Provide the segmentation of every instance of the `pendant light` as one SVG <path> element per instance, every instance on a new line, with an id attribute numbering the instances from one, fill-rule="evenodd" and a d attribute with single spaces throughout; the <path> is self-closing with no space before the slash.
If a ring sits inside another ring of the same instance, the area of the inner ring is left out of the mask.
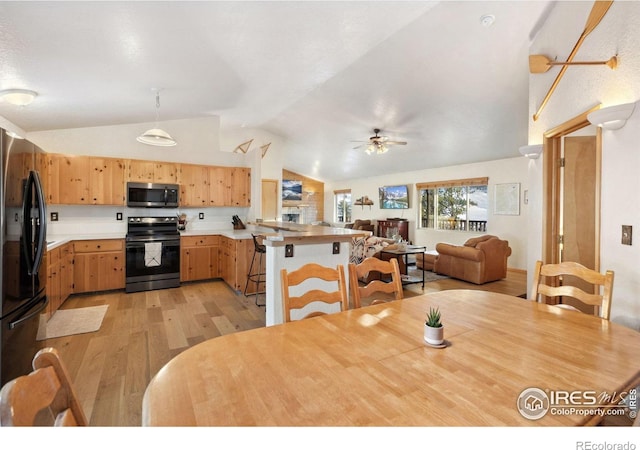
<path id="1" fill-rule="evenodd" d="M 138 137 L 137 136 L 137 141 L 145 144 L 157 146 L 175 146 L 176 142 L 168 133 L 158 127 L 160 102 L 159 95 L 159 90 L 156 90 L 156 119 L 155 128 L 150 129 Z"/>

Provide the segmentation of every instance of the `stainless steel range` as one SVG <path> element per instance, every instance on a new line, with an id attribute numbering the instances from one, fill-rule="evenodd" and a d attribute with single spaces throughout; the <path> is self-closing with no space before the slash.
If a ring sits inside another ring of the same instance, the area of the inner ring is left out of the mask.
<path id="1" fill-rule="evenodd" d="M 158 289 L 176 287 L 180 286 L 180 235 L 177 227 L 179 218 L 174 217 L 129 217 L 126 241 L 126 282 L 125 289 L 127 293 Z"/>

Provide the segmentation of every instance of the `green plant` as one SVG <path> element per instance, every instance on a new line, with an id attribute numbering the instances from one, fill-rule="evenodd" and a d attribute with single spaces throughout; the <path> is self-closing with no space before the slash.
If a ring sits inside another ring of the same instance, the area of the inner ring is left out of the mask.
<path id="1" fill-rule="evenodd" d="M 441 318 L 441 314 L 438 307 L 434 308 L 432 307 L 431 306 L 425 322 L 426 325 L 431 327 L 436 328 L 442 327 Z"/>

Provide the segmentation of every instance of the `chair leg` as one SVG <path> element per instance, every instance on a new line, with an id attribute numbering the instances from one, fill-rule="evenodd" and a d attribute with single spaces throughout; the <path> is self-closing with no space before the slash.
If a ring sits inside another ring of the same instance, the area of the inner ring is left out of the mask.
<path id="1" fill-rule="evenodd" d="M 243 292 L 245 296 L 247 296 L 247 292 L 248 286 L 250 280 L 252 281 L 253 272 L 252 272 L 255 259 L 257 251 L 256 253 L 254 250 L 254 252 L 250 266 L 245 285 L 244 292 Z"/>
<path id="2" fill-rule="evenodd" d="M 262 304 L 259 303 L 258 300 L 260 292 L 260 287 L 262 271 L 263 254 L 261 252 L 259 255 L 259 264 L 257 280 L 256 285 L 255 302 L 256 306 L 260 307 L 264 307 L 266 306 L 266 302 Z"/>

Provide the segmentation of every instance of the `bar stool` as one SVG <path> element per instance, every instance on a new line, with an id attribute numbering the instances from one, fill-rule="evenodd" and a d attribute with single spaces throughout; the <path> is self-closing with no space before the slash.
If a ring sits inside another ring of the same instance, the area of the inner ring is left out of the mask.
<path id="1" fill-rule="evenodd" d="M 254 252 L 247 277 L 244 291 L 244 295 L 247 296 L 247 291 L 249 282 L 256 283 L 255 302 L 256 306 L 265 306 L 265 304 L 258 304 L 258 294 L 263 294 L 267 291 L 260 291 L 260 283 L 266 283 L 266 276 L 266 272 L 263 272 L 263 257 L 266 253 L 266 246 L 258 242 L 256 235 L 252 234 L 254 245 Z M 258 258 L 258 272 L 253 272 L 256 255 Z M 262 281 L 261 277 L 265 277 Z"/>

